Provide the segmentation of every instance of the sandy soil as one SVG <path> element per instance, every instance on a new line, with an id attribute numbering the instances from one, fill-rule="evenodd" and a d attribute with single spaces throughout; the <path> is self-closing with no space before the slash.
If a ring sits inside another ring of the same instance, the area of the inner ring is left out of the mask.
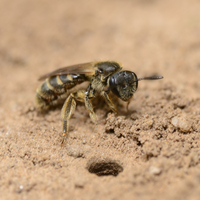
<path id="1" fill-rule="evenodd" d="M 132 0 L 121 1 L 117 0 L 87 1 L 79 0 L 75 1 L 19 0 L 11 2 L 6 0 L 0 0 L 0 7 L 0 78 L 0 170 L 0 199 L 88 199 L 172 199 L 200 199 L 200 193 L 200 67 L 200 0 L 167 0 L 163 1 L 153 0 Z M 44 114 L 39 113 L 35 107 L 34 102 L 36 88 L 42 83 L 37 81 L 39 76 L 63 66 L 98 60 L 115 60 L 121 62 L 126 69 L 134 71 L 140 77 L 156 74 L 165 76 L 163 80 L 155 81 L 144 81 L 139 83 L 139 88 L 129 106 L 128 113 L 124 103 L 116 100 L 118 115 L 111 113 L 101 98 L 94 101 L 95 111 L 98 117 L 98 126 L 92 123 L 83 104 L 79 103 L 70 123 L 70 132 L 68 140 L 64 146 L 60 147 L 61 129 L 60 106 Z"/>

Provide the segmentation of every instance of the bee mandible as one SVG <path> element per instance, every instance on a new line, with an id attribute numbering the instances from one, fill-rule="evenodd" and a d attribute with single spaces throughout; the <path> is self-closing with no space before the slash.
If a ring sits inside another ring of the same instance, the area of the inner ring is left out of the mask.
<path id="1" fill-rule="evenodd" d="M 40 77 L 39 80 L 45 80 L 42 84 L 37 90 L 35 99 L 37 107 L 41 110 L 45 110 L 52 106 L 58 105 L 58 99 L 65 97 L 66 99 L 63 105 L 61 112 L 61 117 L 63 121 L 62 130 L 62 146 L 68 135 L 69 120 L 76 106 L 76 101 L 80 101 L 85 103 L 86 108 L 88 111 L 91 119 L 96 125 L 97 119 L 93 109 L 92 100 L 98 95 L 103 96 L 106 102 L 111 110 L 116 113 L 117 110 L 111 99 L 110 94 L 113 93 L 117 97 L 124 101 L 129 103 L 131 99 L 136 91 L 138 87 L 138 81 L 143 80 L 151 80 L 162 79 L 162 76 L 154 76 L 150 77 L 138 78 L 134 72 L 128 71 L 122 71 L 122 65 L 114 61 L 103 61 L 101 62 L 92 62 L 74 65 L 58 69 L 52 72 Z M 77 92 L 71 93 L 66 97 L 68 90 L 85 81 L 88 81 L 89 83 L 88 87 L 84 90 L 78 90 Z"/>

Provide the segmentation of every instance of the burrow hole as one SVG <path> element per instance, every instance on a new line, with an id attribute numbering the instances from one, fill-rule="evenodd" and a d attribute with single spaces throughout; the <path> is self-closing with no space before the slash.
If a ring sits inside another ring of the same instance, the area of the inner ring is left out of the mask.
<path id="1" fill-rule="evenodd" d="M 109 159 L 108 158 L 104 159 L 103 159 L 94 158 L 90 159 L 87 165 L 87 168 L 90 173 L 93 173 L 99 176 L 107 176 L 109 175 L 116 176 L 121 172 L 123 171 L 123 168 L 121 164 L 117 161 Z"/>

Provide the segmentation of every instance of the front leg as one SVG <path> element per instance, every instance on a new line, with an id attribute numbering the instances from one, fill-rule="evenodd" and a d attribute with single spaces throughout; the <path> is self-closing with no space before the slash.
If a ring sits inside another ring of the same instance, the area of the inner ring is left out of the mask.
<path id="1" fill-rule="evenodd" d="M 117 113 L 117 110 L 110 97 L 109 96 L 109 92 L 111 91 L 108 90 L 106 91 L 102 91 L 101 94 L 104 98 L 106 102 L 110 108 L 114 113 Z"/>

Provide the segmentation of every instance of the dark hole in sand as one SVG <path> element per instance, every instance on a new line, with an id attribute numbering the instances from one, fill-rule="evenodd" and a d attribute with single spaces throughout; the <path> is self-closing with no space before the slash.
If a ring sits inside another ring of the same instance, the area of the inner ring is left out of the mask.
<path id="1" fill-rule="evenodd" d="M 99 176 L 105 176 L 109 175 L 116 176 L 121 172 L 123 171 L 123 167 L 116 161 L 109 159 L 103 159 L 101 160 L 94 158 L 88 162 L 87 168 L 90 173 L 93 173 Z"/>

